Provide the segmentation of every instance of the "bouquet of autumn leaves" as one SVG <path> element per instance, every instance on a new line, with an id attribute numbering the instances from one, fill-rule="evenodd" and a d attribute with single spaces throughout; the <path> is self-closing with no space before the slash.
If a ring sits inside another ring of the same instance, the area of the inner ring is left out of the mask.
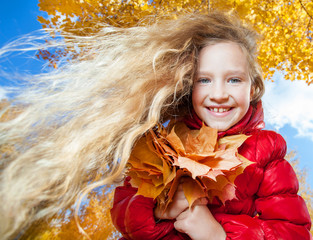
<path id="1" fill-rule="evenodd" d="M 237 176 L 242 173 L 245 167 L 252 163 L 239 154 L 237 149 L 249 137 L 243 134 L 228 136 L 218 139 L 218 135 L 217 130 L 203 125 L 200 130 L 190 130 L 183 122 L 178 122 L 169 127 L 165 128 L 161 125 L 151 130 L 138 140 L 133 149 L 128 164 L 129 164 L 128 175 L 131 176 L 131 182 L 133 186 L 138 188 L 137 194 L 156 199 L 161 208 L 165 210 L 168 205 L 172 200 L 182 177 L 184 177 L 183 186 L 183 190 L 190 207 L 199 198 L 206 197 L 211 203 L 216 196 L 224 205 L 226 200 L 230 200 L 236 198 L 234 181 Z"/>

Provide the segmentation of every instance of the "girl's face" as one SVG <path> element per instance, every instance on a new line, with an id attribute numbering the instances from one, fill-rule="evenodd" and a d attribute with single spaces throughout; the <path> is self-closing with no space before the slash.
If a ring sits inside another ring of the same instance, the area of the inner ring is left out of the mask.
<path id="1" fill-rule="evenodd" d="M 253 92 L 249 75 L 249 68 L 247 58 L 245 54 L 238 44 L 233 42 L 223 42 L 207 46 L 200 51 L 197 69 L 197 75 L 194 83 L 192 95 L 192 101 L 193 107 L 196 113 L 207 125 L 220 131 L 225 131 L 241 120 L 248 110 Z"/>

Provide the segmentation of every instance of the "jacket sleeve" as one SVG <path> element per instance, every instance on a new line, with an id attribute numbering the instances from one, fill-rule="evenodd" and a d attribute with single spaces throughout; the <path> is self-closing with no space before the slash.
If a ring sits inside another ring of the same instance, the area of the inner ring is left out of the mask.
<path id="1" fill-rule="evenodd" d="M 185 234 L 181 234 L 174 229 L 173 221 L 168 220 L 156 221 L 154 217 L 154 213 L 155 201 L 151 198 L 147 198 L 140 195 L 136 195 L 137 189 L 132 187 L 129 182 L 129 178 L 125 180 L 124 186 L 116 187 L 114 197 L 113 206 L 111 210 L 111 215 L 112 221 L 117 230 L 124 235 L 122 239 L 135 240 L 154 240 L 158 239 L 169 240 L 179 240 L 188 239 Z"/>
<path id="2" fill-rule="evenodd" d="M 240 153 L 250 160 L 257 162 L 250 169 L 255 168 L 251 178 L 256 184 L 256 191 L 253 195 L 255 212 L 254 217 L 247 215 L 237 214 L 239 215 L 233 215 L 221 213 L 215 214 L 215 218 L 221 223 L 227 235 L 227 240 L 233 240 L 237 239 L 244 240 L 252 239 L 257 240 L 265 239 L 270 240 L 276 240 L 280 239 L 287 240 L 310 240 L 312 237 L 309 231 L 311 226 L 311 220 L 304 200 L 297 194 L 298 190 L 298 181 L 296 175 L 291 166 L 284 158 L 286 151 L 286 145 L 284 140 L 281 136 L 274 132 L 268 131 L 260 131 L 258 134 L 249 138 L 240 150 Z M 248 181 L 245 185 L 252 185 Z"/>

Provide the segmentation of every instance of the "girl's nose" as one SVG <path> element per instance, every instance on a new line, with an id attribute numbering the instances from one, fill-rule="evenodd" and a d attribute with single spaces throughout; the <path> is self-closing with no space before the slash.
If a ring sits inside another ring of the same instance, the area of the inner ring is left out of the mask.
<path id="1" fill-rule="evenodd" d="M 228 95 L 227 90 L 224 84 L 214 84 L 214 85 L 211 90 L 210 97 L 211 100 L 217 102 L 223 102 L 227 100 L 228 100 L 229 94 Z"/>

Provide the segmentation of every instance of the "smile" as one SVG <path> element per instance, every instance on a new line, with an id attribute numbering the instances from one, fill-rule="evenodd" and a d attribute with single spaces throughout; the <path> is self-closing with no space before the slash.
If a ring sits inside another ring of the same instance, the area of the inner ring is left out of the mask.
<path id="1" fill-rule="evenodd" d="M 217 107 L 211 108 L 209 106 L 209 110 L 213 112 L 220 113 L 227 112 L 231 109 L 229 108 L 215 108 Z"/>

